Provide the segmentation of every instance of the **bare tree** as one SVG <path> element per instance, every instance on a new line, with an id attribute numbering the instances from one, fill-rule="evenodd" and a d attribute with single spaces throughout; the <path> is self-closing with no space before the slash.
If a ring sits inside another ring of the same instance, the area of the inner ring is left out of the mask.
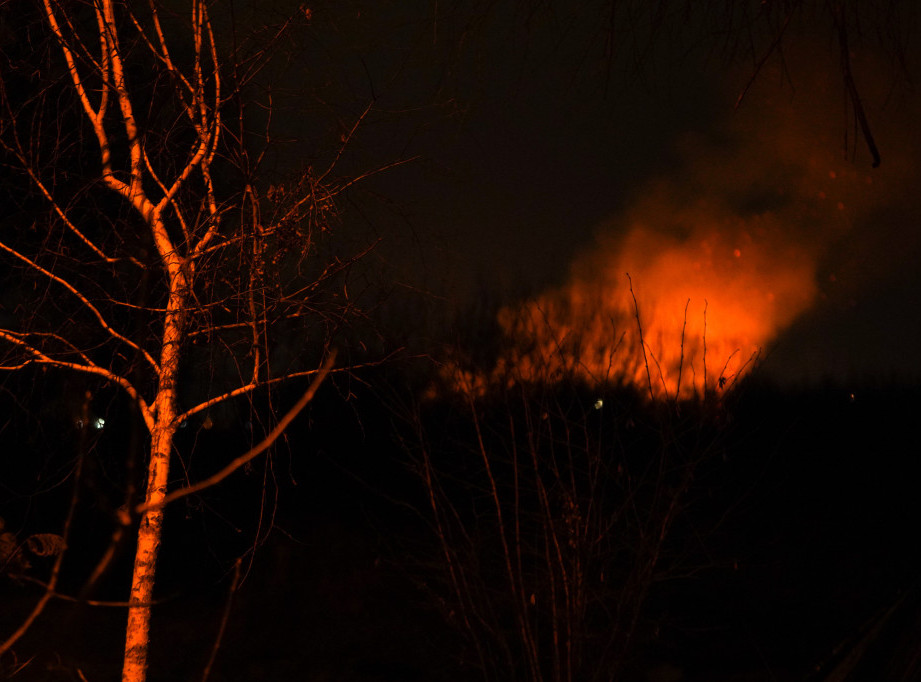
<path id="1" fill-rule="evenodd" d="M 641 661 L 657 627 L 649 599 L 663 581 L 689 576 L 705 568 L 689 549 L 707 530 L 694 526 L 690 539 L 679 531 L 696 523 L 688 512 L 698 493 L 693 480 L 721 452 L 720 405 L 711 396 L 685 401 L 646 401 L 643 388 L 602 381 L 591 383 L 556 359 L 534 352 L 526 365 L 510 365 L 500 380 L 480 388 L 462 377 L 447 377 L 450 387 L 436 400 L 410 412 L 411 435 L 404 441 L 411 468 L 421 484 L 420 514 L 430 527 L 432 544 L 419 580 L 439 604 L 449 624 L 463 634 L 468 650 L 462 654 L 484 680 L 522 679 L 532 681 L 619 680 Z"/>
<path id="2" fill-rule="evenodd" d="M 334 181 L 332 172 L 358 123 L 341 135 L 325 169 L 305 168 L 293 181 L 266 186 L 255 181 L 267 149 L 271 102 L 256 102 L 257 112 L 249 110 L 252 77 L 266 64 L 274 42 L 296 23 L 310 21 L 310 11 L 301 10 L 278 26 L 219 37 L 205 1 L 191 0 L 178 15 L 175 4 L 131 3 L 110 0 L 70 3 L 47 0 L 24 9 L 38 14 L 22 42 L 23 54 L 6 54 L 0 86 L 0 140 L 7 165 L 18 174 L 17 209 L 0 238 L 5 266 L 16 268 L 18 291 L 9 293 L 0 326 L 4 372 L 54 368 L 78 373 L 120 389 L 139 413 L 149 438 L 145 490 L 135 500 L 129 485 L 116 536 L 137 524 L 137 541 L 128 611 L 122 679 L 139 682 L 147 676 L 150 616 L 166 503 L 216 483 L 265 450 L 309 401 L 333 366 L 332 335 L 353 310 L 346 289 L 325 298 L 323 293 L 353 260 L 321 256 L 320 244 L 335 214 L 336 195 L 355 180 Z M 296 377 L 313 377 L 306 394 L 262 441 L 204 481 L 171 491 L 170 463 L 179 426 L 223 402 Z M 224 372 L 219 391 L 196 379 L 195 361 L 212 374 Z M 111 551 L 100 560 L 90 582 L 104 573 L 111 560 Z M 9 649 L 29 623 L 0 644 L 0 654 Z M 55 592 L 53 579 L 31 619 Z"/>

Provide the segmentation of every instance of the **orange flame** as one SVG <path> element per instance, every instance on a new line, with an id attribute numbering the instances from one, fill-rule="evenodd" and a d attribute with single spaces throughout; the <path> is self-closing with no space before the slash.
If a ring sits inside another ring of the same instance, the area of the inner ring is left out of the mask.
<path id="1" fill-rule="evenodd" d="M 891 143 L 884 167 L 870 172 L 867 162 L 842 160 L 829 115 L 837 94 L 820 67 L 809 67 L 799 77 L 809 95 L 795 100 L 769 88 L 749 94 L 749 103 L 714 134 L 690 134 L 677 141 L 680 160 L 670 172 L 640 187 L 639 199 L 600 232 L 594 247 L 574 263 L 567 283 L 526 301 L 500 310 L 498 320 L 505 343 L 489 370 L 464 370 L 456 363 L 445 376 L 455 388 L 476 393 L 515 382 L 557 382 L 575 379 L 593 383 L 630 383 L 654 398 L 694 398 L 725 390 L 753 367 L 755 358 L 791 323 L 827 293 L 817 287 L 818 260 L 860 249 L 852 244 L 877 211 L 902 192 L 906 180 L 914 176 L 913 161 Z M 849 275 L 827 273 L 825 290 L 859 286 L 861 271 L 852 266 Z"/>
<path id="2" fill-rule="evenodd" d="M 841 159 L 827 123 L 831 94 L 826 81 L 814 77 L 810 97 L 797 103 L 774 101 L 767 94 L 715 136 L 689 135 L 677 142 L 681 160 L 671 172 L 640 187 L 640 196 L 623 215 L 602 228 L 593 248 L 575 261 L 567 282 L 523 303 L 501 309 L 498 319 L 506 345 L 489 371 L 451 369 L 449 380 L 457 388 L 478 393 L 513 382 L 554 382 L 576 379 L 596 385 L 602 383 L 629 383 L 656 399 L 688 399 L 725 391 L 751 370 L 760 354 L 820 297 L 816 276 L 819 259 L 838 248 L 896 192 L 913 166 L 891 153 L 888 168 L 870 175 L 866 166 Z"/>
<path id="3" fill-rule="evenodd" d="M 635 210 L 625 238 L 600 245 L 575 263 L 569 283 L 523 303 L 501 309 L 498 320 L 509 345 L 488 376 L 453 371 L 455 387 L 481 394 L 490 385 L 513 382 L 549 382 L 575 378 L 592 383 L 629 383 L 657 399 L 701 397 L 727 389 L 751 368 L 762 349 L 812 303 L 816 295 L 814 258 L 804 247 L 784 243 L 779 219 L 769 211 L 742 219 L 724 207 L 703 202 L 685 209 L 649 200 Z"/>
<path id="4" fill-rule="evenodd" d="M 521 380 L 537 380 L 564 370 L 589 382 L 630 382 L 659 398 L 689 398 L 730 386 L 749 368 L 764 346 L 811 303 L 815 295 L 813 260 L 802 251 L 772 242 L 769 218 L 760 217 L 739 226 L 712 227 L 713 212 L 705 208 L 687 212 L 682 218 L 693 218 L 701 223 L 682 239 L 635 225 L 613 256 L 604 250 L 577 265 L 571 282 L 561 289 L 543 295 L 517 308 L 505 308 L 499 315 L 505 334 L 516 341 L 511 359 Z"/>

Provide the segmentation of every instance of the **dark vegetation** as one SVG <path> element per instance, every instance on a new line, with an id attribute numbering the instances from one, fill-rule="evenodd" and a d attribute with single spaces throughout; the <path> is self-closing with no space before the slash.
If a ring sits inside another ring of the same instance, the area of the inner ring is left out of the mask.
<path id="1" fill-rule="evenodd" d="M 913 530 L 921 513 L 916 491 L 921 443 L 913 424 L 918 388 L 821 386 L 792 392 L 749 380 L 721 406 L 650 407 L 628 389 L 597 392 L 577 386 L 515 388 L 470 402 L 456 396 L 414 403 L 399 386 L 399 365 L 367 371 L 359 382 L 340 375 L 288 433 L 287 443 L 216 488 L 177 502 L 167 516 L 173 543 L 164 549 L 158 622 L 152 639 L 152 679 L 198 679 L 211 652 L 239 558 L 238 588 L 210 679 L 478 680 L 484 668 L 491 679 L 555 679 L 562 666 L 552 644 L 571 636 L 573 679 L 825 679 L 854 649 L 863 652 L 844 679 L 910 679 L 918 654 L 909 634 L 916 630 L 918 558 Z M 3 392 L 4 403 L 2 516 L 22 551 L 3 565 L 1 628 L 12 630 L 35 599 L 49 561 L 28 538 L 57 533 L 75 482 L 86 502 L 78 515 L 58 591 L 81 601 L 57 600 L 2 664 L 9 679 L 108 679 L 116 675 L 124 609 L 90 602 L 122 599 L 132 550 L 122 542 L 117 563 L 86 593 L 86 578 L 109 542 L 110 517 L 120 503 L 126 442 L 131 444 L 131 419 L 99 390 L 88 404 L 89 415 L 106 419 L 102 429 L 80 427 L 85 388 L 47 371 L 19 391 Z M 214 467 L 213 459 L 253 437 L 245 413 L 209 425 L 188 424 L 181 437 L 196 440 L 195 458 L 178 469 L 193 480 Z M 488 453 L 508 539 L 521 541 L 513 573 L 523 581 L 510 587 L 484 451 Z M 567 612 L 560 592 L 580 561 L 582 608 Z M 545 551 L 553 536 L 563 541 L 562 564 Z M 436 516 L 426 483 L 426 460 L 435 478 Z M 90 455 L 77 482 L 72 467 L 80 452 Z M 520 636 L 520 610 L 529 618 L 532 641 Z M 450 571 L 465 576 L 468 592 L 456 591 Z M 521 496 L 513 496 L 517 460 Z"/>

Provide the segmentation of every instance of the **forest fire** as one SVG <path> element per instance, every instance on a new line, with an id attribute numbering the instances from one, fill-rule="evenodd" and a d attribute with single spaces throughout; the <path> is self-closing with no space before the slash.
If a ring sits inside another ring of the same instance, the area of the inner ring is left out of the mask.
<path id="1" fill-rule="evenodd" d="M 630 383 L 657 398 L 691 398 L 729 388 L 751 367 L 766 344 L 811 304 L 816 293 L 813 262 L 804 249 L 777 244 L 774 218 L 765 214 L 742 222 L 713 207 L 697 206 L 671 218 L 685 227 L 683 236 L 650 229 L 636 222 L 625 238 L 617 244 L 602 247 L 576 263 L 569 284 L 517 306 L 503 309 L 498 320 L 511 345 L 506 356 L 497 365 L 493 381 L 506 374 L 522 381 L 542 381 L 566 376 L 594 383 Z"/>
<path id="2" fill-rule="evenodd" d="M 820 297 L 817 270 L 828 246 L 849 232 L 851 221 L 863 213 L 872 180 L 842 160 L 801 154 L 808 146 L 788 130 L 770 139 L 741 135 L 743 143 L 733 151 L 719 151 L 691 144 L 685 150 L 692 159 L 677 177 L 656 180 L 641 188 L 640 198 L 624 212 L 602 226 L 593 246 L 574 261 L 566 283 L 498 312 L 501 345 L 489 369 L 450 364 L 444 376 L 455 389 L 476 394 L 518 382 L 556 383 L 573 379 L 591 384 L 630 384 L 655 399 L 693 399 L 728 390 L 753 367 L 771 342 Z M 758 172 L 751 167 L 750 158 L 762 159 Z"/>
<path id="3" fill-rule="evenodd" d="M 890 152 L 884 168 L 871 170 L 868 161 L 844 153 L 828 120 L 834 88 L 808 69 L 800 78 L 809 85 L 812 99 L 796 101 L 749 93 L 748 107 L 723 121 L 715 133 L 691 132 L 676 140 L 675 161 L 636 186 L 612 188 L 612 199 L 623 207 L 598 226 L 595 240 L 575 258 L 563 283 L 498 311 L 499 346 L 489 361 L 449 363 L 444 376 L 450 387 L 475 394 L 520 382 L 585 381 L 591 385 L 630 384 L 654 399 L 692 399 L 727 390 L 755 366 L 783 331 L 820 300 L 842 302 L 845 290 L 853 291 L 864 278 L 863 254 L 851 253 L 850 238 L 865 228 L 914 172 L 912 162 Z"/>

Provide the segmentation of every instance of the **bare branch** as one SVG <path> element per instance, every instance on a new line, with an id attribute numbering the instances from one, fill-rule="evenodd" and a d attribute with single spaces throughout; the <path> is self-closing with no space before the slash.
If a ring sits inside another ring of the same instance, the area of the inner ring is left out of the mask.
<path id="1" fill-rule="evenodd" d="M 14 150 L 5 145 L 2 145 L 17 157 L 26 173 L 49 203 L 55 214 L 61 219 L 65 226 L 95 253 L 107 263 L 118 263 L 121 259 L 109 256 L 105 253 L 82 232 L 69 218 L 31 166 L 19 149 Z M 128 258 L 129 261 L 141 266 L 140 262 L 133 258 Z"/>
<path id="2" fill-rule="evenodd" d="M 323 368 L 289 373 L 278 377 L 244 385 L 203 402 L 177 416 L 177 421 L 182 421 L 214 405 L 239 396 L 247 394 L 259 389 L 295 379 L 315 375 L 323 371 Z M 403 350 L 398 348 L 380 360 L 366 363 L 350 364 L 347 369 L 351 371 L 380 365 L 388 361 Z M 328 371 L 332 372 L 346 371 L 344 369 L 336 370 Z"/>
<path id="3" fill-rule="evenodd" d="M 59 577 L 70 533 L 71 526 L 77 506 L 85 448 L 81 448 L 78 455 L 74 475 L 74 485 L 60 538 L 61 545 L 56 554 L 47 586 L 44 593 L 28 616 L 12 634 L 0 644 L 0 656 L 6 653 L 26 632 L 35 620 L 42 612 L 47 604 L 55 594 L 55 590 Z M 87 414 L 89 398 L 84 403 L 84 414 Z"/>
<path id="4" fill-rule="evenodd" d="M 194 90 L 182 72 L 176 68 L 170 56 L 159 18 L 159 13 L 152 0 L 150 0 L 149 5 L 160 48 L 154 45 L 141 25 L 135 13 L 129 10 L 129 15 L 139 35 L 146 44 L 150 51 L 185 88 L 191 94 Z M 186 102 L 186 108 L 189 109 L 190 105 Z"/>
<path id="5" fill-rule="evenodd" d="M 187 243 L 191 241 L 190 231 L 183 212 L 176 199 L 175 193 L 168 197 L 168 204 L 172 207 L 183 233 L 183 237 Z M 145 147 L 143 153 L 145 165 L 151 177 L 163 193 L 165 198 L 169 194 L 169 190 L 160 178 L 153 167 Z M 162 199 L 160 203 L 164 209 L 165 205 Z"/>
<path id="6" fill-rule="evenodd" d="M 419 160 L 421 156 L 417 155 L 407 159 L 403 159 L 389 163 L 383 165 L 359 175 L 328 191 L 328 198 L 334 197 L 353 185 L 367 178 L 390 169 Z"/>
<path id="7" fill-rule="evenodd" d="M 332 350 L 319 370 L 315 371 L 316 375 L 307 390 L 303 395 L 263 440 L 246 453 L 236 458 L 219 472 L 200 482 L 180 489 L 168 494 L 156 503 L 138 505 L 135 509 L 136 514 L 142 514 L 152 509 L 161 508 L 176 500 L 212 487 L 224 479 L 269 448 L 287 428 L 294 419 L 313 398 L 320 386 L 332 369 L 336 356 L 336 351 Z"/>
<path id="8" fill-rule="evenodd" d="M 49 22 L 65 55 L 70 75 L 82 105 L 96 132 L 102 152 L 104 169 L 108 167 L 108 146 L 102 121 L 108 99 L 108 90 L 104 88 L 98 111 L 93 109 L 84 87 L 71 51 L 64 38 L 54 14 L 46 0 L 46 8 Z M 53 197 L 49 189 L 39 177 L 29 161 L 16 132 L 15 127 L 11 125 L 15 148 L 3 142 L 3 147 L 18 159 L 22 168 L 42 194 L 49 202 L 52 208 L 68 229 L 95 253 L 109 264 L 121 260 L 107 255 L 72 222 L 60 205 Z M 15 120 L 15 113 L 9 109 L 9 101 L 6 96 L 4 84 L 0 81 L 10 120 Z M 102 69 L 109 62 L 104 54 Z M 136 259 L 130 258 L 131 262 L 141 265 Z"/>
<path id="9" fill-rule="evenodd" d="M 843 2 L 838 2 L 833 12 L 838 33 L 841 65 L 847 95 L 851 102 L 857 122 L 860 127 L 873 160 L 872 167 L 877 168 L 881 162 L 880 153 L 874 139 L 852 72 L 850 51 L 848 41 L 845 12 Z"/>
<path id="10" fill-rule="evenodd" d="M 202 675 L 201 682 L 207 682 L 226 630 L 226 626 L 229 620 L 233 598 L 239 586 L 241 573 L 242 558 L 238 558 L 235 563 L 233 575 L 218 631 L 209 658 Z"/>
<path id="11" fill-rule="evenodd" d="M 370 111 L 374 103 L 372 100 L 356 121 L 345 137 L 342 140 L 336 155 L 327 168 L 319 177 L 318 182 L 322 182 L 335 167 L 359 126 Z"/>
<path id="12" fill-rule="evenodd" d="M 772 54 L 780 47 L 783 37 L 796 9 L 799 5 L 793 4 L 776 36 L 755 67 L 751 76 L 737 98 L 734 108 L 738 109 L 751 87 L 757 79 L 763 67 Z"/>
<path id="13" fill-rule="evenodd" d="M 634 310 L 639 336 L 639 341 L 645 366 L 647 377 L 647 383 L 651 400 L 655 399 L 653 386 L 646 349 L 646 345 L 643 336 L 643 328 L 640 319 L 637 300 L 632 285 L 632 279 L 628 273 L 626 273 L 629 285 L 629 289 L 634 305 Z"/>
<path id="14" fill-rule="evenodd" d="M 202 135 L 194 146 L 194 151 L 190 159 L 161 199 L 155 207 L 156 213 L 161 214 L 171 200 L 196 169 L 200 166 L 206 155 L 210 147 L 211 135 Z"/>
<path id="15" fill-rule="evenodd" d="M 118 39 L 116 19 L 112 0 L 101 0 L 103 9 L 104 25 L 104 35 L 108 47 L 107 52 L 109 59 L 113 85 L 122 115 L 122 119 L 129 147 L 131 176 L 130 188 L 132 197 L 139 195 L 143 196 L 142 179 L 142 162 L 141 143 L 138 133 L 137 123 L 133 111 L 133 105 L 126 81 L 124 67 Z"/>
<path id="16" fill-rule="evenodd" d="M 152 428 L 154 421 L 153 415 L 147 403 L 134 386 L 128 379 L 114 372 L 89 361 L 87 357 L 81 354 L 87 364 L 56 359 L 49 356 L 19 337 L 17 333 L 10 330 L 0 329 L 0 338 L 5 340 L 21 348 L 31 356 L 31 360 L 16 365 L 0 366 L 0 370 L 9 371 L 22 369 L 32 363 L 42 364 L 64 368 L 83 373 L 98 376 L 124 389 L 129 396 L 137 405 L 148 428 Z"/>
<path id="17" fill-rule="evenodd" d="M 100 311 L 89 301 L 88 297 L 63 278 L 44 268 L 24 255 L 0 241 L 0 248 L 21 261 L 37 272 L 67 289 L 94 315 L 102 328 L 112 338 L 122 342 L 142 355 L 156 372 L 160 370 L 158 364 L 150 354 L 136 343 L 118 332 L 107 322 Z"/>
<path id="18" fill-rule="evenodd" d="M 53 9 L 49 0 L 43 0 L 47 20 L 53 32 L 64 55 L 70 76 L 80 101 L 88 118 L 93 122 L 98 134 L 98 130 L 101 129 L 103 106 L 97 110 L 92 106 L 80 75 L 72 50 L 64 36 Z M 103 63 L 106 63 L 107 50 L 103 49 Z M 100 146 L 103 146 L 104 139 L 100 139 Z"/>

